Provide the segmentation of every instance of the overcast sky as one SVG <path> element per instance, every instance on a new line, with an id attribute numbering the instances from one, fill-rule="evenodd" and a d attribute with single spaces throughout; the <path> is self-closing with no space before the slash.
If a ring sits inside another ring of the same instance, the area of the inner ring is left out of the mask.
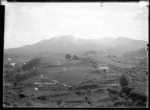
<path id="1" fill-rule="evenodd" d="M 81 38 L 93 39 L 108 36 L 116 38 L 120 36 L 125 37 L 136 39 L 144 40 L 148 41 L 148 9 L 145 3 L 137 3 L 139 2 L 131 3 L 132 2 L 126 3 L 112 3 L 107 3 L 102 4 L 98 3 L 6 3 L 5 31 L 5 35 L 4 44 L 5 48 L 12 48 L 35 43 L 41 41 L 41 40 L 63 35 L 73 35 L 74 37 Z"/>

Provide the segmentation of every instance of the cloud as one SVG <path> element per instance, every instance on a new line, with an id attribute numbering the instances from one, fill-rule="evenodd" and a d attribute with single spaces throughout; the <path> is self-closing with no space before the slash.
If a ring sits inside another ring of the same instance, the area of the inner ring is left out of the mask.
<path id="1" fill-rule="evenodd" d="M 104 3 L 102 8 L 99 3 L 49 3 L 43 4 L 39 3 L 25 4 L 22 3 L 18 4 L 13 3 L 7 5 L 6 10 L 6 18 L 5 47 L 15 47 L 35 43 L 46 38 L 54 37 L 60 35 L 73 35 L 79 38 L 96 38 L 106 36 L 116 37 L 121 36 L 125 36 L 136 39 L 144 39 L 149 36 L 145 33 L 149 30 L 147 25 L 148 21 L 147 17 L 148 15 L 148 11 L 146 7 L 142 6 L 137 3 Z"/>

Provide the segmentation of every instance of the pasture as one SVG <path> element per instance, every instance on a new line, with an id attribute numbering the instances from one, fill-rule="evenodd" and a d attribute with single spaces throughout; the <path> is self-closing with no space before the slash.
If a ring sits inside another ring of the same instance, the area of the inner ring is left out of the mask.
<path id="1" fill-rule="evenodd" d="M 118 93 L 121 89 L 119 82 L 119 80 L 122 74 L 125 74 L 129 80 L 130 87 L 134 87 L 135 92 L 141 94 L 147 89 L 144 88 L 146 83 L 142 78 L 139 73 L 142 72 L 142 73 L 146 70 L 142 67 L 140 68 L 135 65 L 139 61 L 130 61 L 126 59 L 116 58 L 110 59 L 106 57 L 97 57 L 91 62 L 88 58 L 85 60 L 70 60 L 46 57 L 42 57 L 38 67 L 30 70 L 21 71 L 16 73 L 16 69 L 11 67 L 12 68 L 5 68 L 4 72 L 8 71 L 12 71 L 14 75 L 10 80 L 4 82 L 7 86 L 8 91 L 21 91 L 19 92 L 8 93 L 7 95 L 15 94 L 20 96 L 20 99 L 15 101 L 15 103 L 10 103 L 14 106 L 23 107 L 29 106 L 27 107 L 115 107 L 117 103 L 118 104 L 117 100 L 121 102 L 123 100 L 122 104 L 117 105 L 117 106 L 121 107 L 125 106 L 129 107 L 127 103 L 123 97 Z M 109 70 L 108 72 L 100 71 L 98 70 L 89 63 L 88 62 L 94 63 L 94 61 L 98 62 L 103 65 L 104 64 L 108 66 Z M 116 91 L 118 94 L 118 96 L 113 95 L 112 97 L 110 91 L 106 90 L 109 88 L 112 91 Z M 17 83 L 16 87 L 12 85 L 14 79 Z M 55 62 L 61 62 L 59 65 Z M 26 59 L 27 62 L 30 59 Z M 16 77 L 15 74 L 19 74 Z M 140 88 L 143 88 L 141 92 Z M 23 93 L 25 95 L 19 95 Z M 12 100 L 16 100 L 13 97 Z"/>

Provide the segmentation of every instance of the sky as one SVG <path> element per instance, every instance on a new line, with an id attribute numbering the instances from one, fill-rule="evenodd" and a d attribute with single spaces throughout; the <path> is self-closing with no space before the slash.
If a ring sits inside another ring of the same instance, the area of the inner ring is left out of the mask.
<path id="1" fill-rule="evenodd" d="M 98 2 L 88 3 L 64 3 L 6 3 L 5 21 L 4 44 L 4 48 L 13 48 L 22 46 L 36 43 L 42 40 L 47 39 L 54 37 L 66 35 L 72 35 L 77 38 L 94 39 L 105 37 L 115 37 L 113 38 L 122 37 L 127 37 L 129 38 L 148 41 L 148 7 L 145 6 L 149 3 L 147 2 L 119 2 L 121 3 L 116 2 L 102 3 Z"/>

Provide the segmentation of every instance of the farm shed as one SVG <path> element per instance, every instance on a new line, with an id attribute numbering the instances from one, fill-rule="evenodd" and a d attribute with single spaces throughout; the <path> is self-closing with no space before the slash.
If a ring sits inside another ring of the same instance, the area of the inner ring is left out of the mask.
<path id="1" fill-rule="evenodd" d="M 98 64 L 97 69 L 98 70 L 105 72 L 109 72 L 109 67 L 108 66 L 104 64 L 102 65 L 103 64 Z"/>
<path id="2" fill-rule="evenodd" d="M 57 60 L 56 62 L 56 66 L 61 66 L 62 65 L 60 61 Z"/>
<path id="3" fill-rule="evenodd" d="M 9 65 L 13 66 L 14 68 L 16 64 L 17 63 L 10 63 Z"/>
<path id="4" fill-rule="evenodd" d="M 8 58 L 8 61 L 11 61 L 11 58 Z"/>

